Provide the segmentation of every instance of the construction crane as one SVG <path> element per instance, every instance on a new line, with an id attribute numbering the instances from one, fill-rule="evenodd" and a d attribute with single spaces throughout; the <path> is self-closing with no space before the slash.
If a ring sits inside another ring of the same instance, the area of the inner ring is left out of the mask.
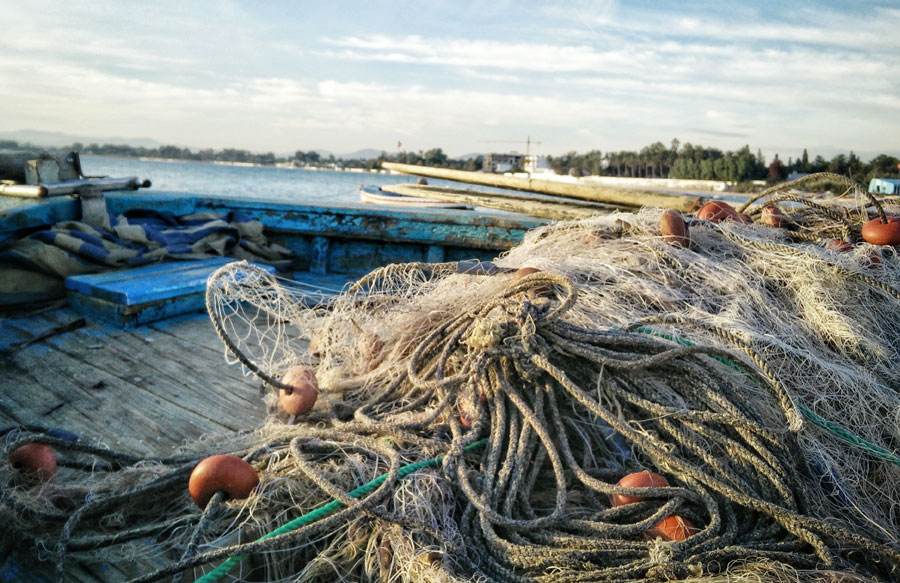
<path id="1" fill-rule="evenodd" d="M 520 140 L 479 140 L 480 143 L 511 143 L 520 144 L 523 142 Z M 543 145 L 541 141 L 531 140 L 530 136 L 528 136 L 526 142 L 526 158 L 530 156 L 530 148 L 531 144 Z"/>

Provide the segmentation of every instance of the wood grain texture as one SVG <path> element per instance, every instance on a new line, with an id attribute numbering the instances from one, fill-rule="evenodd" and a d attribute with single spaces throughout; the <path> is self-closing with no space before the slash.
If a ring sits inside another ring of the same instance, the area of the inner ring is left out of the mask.
<path id="1" fill-rule="evenodd" d="M 182 317 L 131 331 L 92 322 L 80 329 L 54 336 L 17 351 L 0 353 L 0 426 L 31 424 L 60 428 L 93 441 L 100 441 L 114 449 L 141 455 L 172 455 L 185 440 L 194 440 L 205 434 L 226 432 L 256 427 L 264 421 L 265 411 L 257 379 L 243 375 L 239 367 L 224 365 L 224 350 L 206 315 Z M 35 550 L 0 535 L 0 581 L 45 582 L 57 581 L 54 563 L 39 560 Z M 107 583 L 124 581 L 159 567 L 157 562 L 128 565 L 69 563 L 69 581 L 80 583 Z M 67 308 L 28 318 L 3 320 L 5 336 L 21 340 L 79 317 Z"/>

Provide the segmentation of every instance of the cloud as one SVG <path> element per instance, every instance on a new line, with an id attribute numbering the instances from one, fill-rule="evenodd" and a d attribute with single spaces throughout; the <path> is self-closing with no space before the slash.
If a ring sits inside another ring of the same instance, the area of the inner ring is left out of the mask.
<path id="1" fill-rule="evenodd" d="M 471 69 L 476 68 L 545 72 L 571 72 L 613 68 L 625 71 L 631 61 L 630 56 L 621 50 L 597 51 L 590 46 L 540 43 L 508 42 L 480 40 L 434 38 L 426 39 L 419 36 L 393 37 L 374 35 L 367 37 L 348 37 L 333 39 L 325 39 L 324 43 L 338 48 L 316 52 L 320 56 L 337 59 L 432 65 L 446 65 Z"/>
<path id="2" fill-rule="evenodd" d="M 49 1 L 37 0 L 26 9 L 14 7 L 17 25 L 0 37 L 0 108 L 12 114 L 0 123 L 93 133 L 147 135 L 181 144 L 291 149 L 325 147 L 341 151 L 387 143 L 457 144 L 460 151 L 472 151 L 477 140 L 518 134 L 539 136 L 548 151 L 582 148 L 634 148 L 659 139 L 710 140 L 717 148 L 743 138 L 755 144 L 846 143 L 872 149 L 896 142 L 900 109 L 900 80 L 893 74 L 900 59 L 900 10 L 869 5 L 857 12 L 814 5 L 794 8 L 789 13 L 728 1 L 695 12 L 679 3 L 663 3 L 647 8 L 607 1 L 490 4 L 487 18 L 476 3 L 455 12 L 460 22 L 437 27 L 447 6 L 429 7 L 430 20 L 416 13 L 417 27 L 385 17 L 377 26 L 351 14 L 337 26 L 312 20 L 303 35 L 287 10 L 249 10 L 243 3 L 195 3 L 171 0 L 125 7 L 107 0 L 67 9 Z M 313 19 L 316 8 L 300 11 Z"/>

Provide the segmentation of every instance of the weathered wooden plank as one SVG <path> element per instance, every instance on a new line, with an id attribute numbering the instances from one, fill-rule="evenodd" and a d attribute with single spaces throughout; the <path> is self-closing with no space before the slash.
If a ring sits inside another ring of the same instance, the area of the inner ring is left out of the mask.
<path id="1" fill-rule="evenodd" d="M 403 195 L 421 197 L 426 196 L 436 199 L 515 212 L 532 216 L 556 220 L 569 220 L 586 218 L 599 214 L 606 214 L 620 208 L 610 205 L 589 204 L 576 201 L 571 203 L 545 200 L 497 193 L 480 193 L 470 190 L 422 185 L 398 184 L 382 186 L 383 190 Z"/>
<path id="2" fill-rule="evenodd" d="M 205 309 L 206 279 L 218 268 L 235 260 L 225 256 L 196 261 L 159 263 L 136 268 L 105 273 L 71 276 L 66 278 L 66 287 L 69 291 L 69 303 L 74 310 L 91 318 L 114 324 L 121 327 L 131 327 Z M 253 264 L 273 274 L 275 269 L 270 266 Z"/>
<path id="3" fill-rule="evenodd" d="M 246 429 L 260 424 L 264 416 L 263 408 L 252 378 L 244 377 L 239 373 L 239 367 L 226 366 L 223 357 L 213 358 L 188 350 L 189 344 L 170 339 L 149 343 L 139 335 L 127 332 L 119 333 L 109 351 L 111 355 L 120 359 L 124 365 L 118 370 L 127 371 L 126 365 L 139 360 L 143 365 L 142 373 L 159 382 L 148 384 L 146 390 L 179 410 L 179 414 L 189 414 L 230 430 Z M 137 359 L 132 354 L 141 354 Z M 232 369 L 227 374 L 223 369 Z"/>
<path id="4" fill-rule="evenodd" d="M 242 376 L 236 369 L 223 371 L 221 352 L 191 350 L 195 344 L 186 342 L 174 347 L 171 336 L 150 332 L 143 334 L 117 331 L 94 325 L 87 329 L 61 336 L 27 348 L 0 364 L 5 379 L 20 390 L 5 391 L 0 397 L 4 405 L 0 413 L 6 422 L 60 426 L 76 433 L 115 437 L 119 445 L 136 453 L 159 454 L 159 448 L 175 447 L 187 438 L 196 438 L 206 432 L 216 432 L 256 426 L 264 419 L 263 405 L 251 380 Z"/>
<path id="5" fill-rule="evenodd" d="M 73 276 L 66 278 L 70 304 L 74 310 L 87 316 L 124 327 L 136 326 L 190 312 L 204 311 L 206 282 L 210 274 L 223 265 L 234 261 L 234 259 L 220 257 L 196 261 L 163 263 L 144 266 L 137 268 L 104 273 Z M 275 271 L 272 266 L 254 265 L 271 273 Z"/>
<path id="6" fill-rule="evenodd" d="M 169 261 L 132 268 L 101 273 L 70 276 L 65 279 L 66 289 L 99 298 L 128 305 L 133 305 L 204 290 L 206 280 L 211 273 L 223 265 L 236 260 L 228 257 L 215 257 L 209 259 L 186 261 Z M 274 272 L 274 268 L 269 268 L 270 272 Z"/>
<path id="7" fill-rule="evenodd" d="M 23 231 L 68 220 L 78 220 L 81 216 L 80 202 L 74 197 L 67 196 L 53 199 L 23 199 L 4 197 L 0 197 L 0 241 L 15 238 Z"/>
<path id="8" fill-rule="evenodd" d="M 288 204 L 283 202 L 260 200 L 241 200 L 194 197 L 164 193 L 132 194 L 126 197 L 115 195 L 107 197 L 109 212 L 120 213 L 132 208 L 152 208 L 159 211 L 180 214 L 204 211 L 225 212 L 236 210 L 244 212 L 258 219 L 268 228 L 288 233 L 293 237 L 301 235 L 398 242 L 431 243 L 479 248 L 506 249 L 519 242 L 527 230 L 542 225 L 545 221 L 530 217 L 501 216 L 443 209 L 395 210 L 358 204 L 320 206 Z"/>
<path id="9" fill-rule="evenodd" d="M 100 439 L 112 448 L 145 455 L 168 455 L 186 439 L 194 439 L 207 432 L 258 426 L 265 416 L 253 379 L 242 376 L 237 367 L 224 366 L 221 345 L 206 317 L 187 317 L 158 325 L 163 330 L 147 327 L 131 332 L 93 323 L 82 329 L 46 339 L 0 361 L 0 374 L 4 390 L 0 391 L 0 425 L 25 423 L 59 427 L 91 439 Z M 9 544 L 7 555 L 0 560 L 0 580 L 46 582 L 57 581 L 53 562 L 39 562 L 32 548 Z M 87 564 L 70 560 L 67 570 L 68 580 L 80 583 L 107 583 L 127 580 L 161 566 L 155 561 L 144 560 L 131 565 L 113 565 L 102 561 Z M 5 322 L 24 339 L 34 330 L 50 329 L 77 316 L 69 309 Z"/>
<path id="10" fill-rule="evenodd" d="M 687 212 L 695 205 L 697 198 L 693 196 L 670 194 L 648 191 L 621 189 L 602 186 L 575 184 L 529 178 L 521 178 L 478 172 L 470 172 L 448 169 L 384 162 L 383 168 L 403 173 L 437 178 L 461 182 L 579 199 L 634 207 L 645 206 L 654 206 Z"/>

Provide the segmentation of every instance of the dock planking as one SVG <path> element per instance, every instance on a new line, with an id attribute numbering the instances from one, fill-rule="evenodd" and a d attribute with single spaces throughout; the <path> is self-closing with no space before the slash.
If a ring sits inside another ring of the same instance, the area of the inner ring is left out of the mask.
<path id="1" fill-rule="evenodd" d="M 3 320 L 0 341 L 7 348 L 0 352 L 0 426 L 30 424 L 59 428 L 115 449 L 141 455 L 172 455 L 182 443 L 212 433 L 227 432 L 259 426 L 265 420 L 265 407 L 259 395 L 259 382 L 243 374 L 238 366 L 225 366 L 224 350 L 206 315 L 189 315 L 138 328 L 125 330 L 108 324 L 87 322 L 84 326 L 49 337 L 19 349 L 9 349 L 10 344 L 24 342 L 45 331 L 55 329 L 81 317 L 72 310 L 62 309 L 36 316 Z M 0 581 L 57 581 L 54 562 L 39 559 L 36 549 L 3 539 L 0 545 Z M 133 569 L 107 563 L 87 564 L 70 562 L 67 569 L 68 580 L 80 583 L 102 583 L 127 580 L 161 565 L 133 565 Z"/>

